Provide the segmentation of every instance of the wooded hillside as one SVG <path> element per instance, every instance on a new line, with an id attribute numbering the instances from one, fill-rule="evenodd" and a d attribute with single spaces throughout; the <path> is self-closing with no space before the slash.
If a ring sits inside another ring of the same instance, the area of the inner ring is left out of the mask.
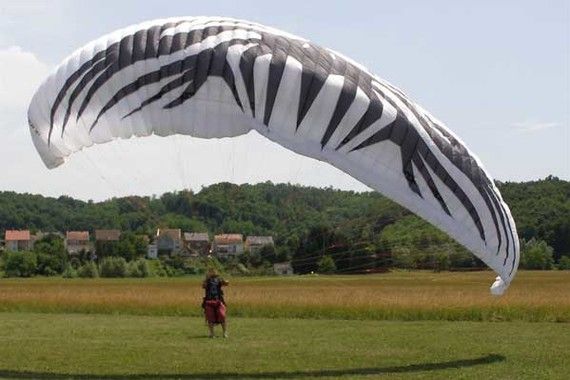
<path id="1" fill-rule="evenodd" d="M 337 247 L 365 247 L 368 252 L 390 252 L 422 249 L 428 254 L 435 246 L 439 252 L 446 247 L 458 251 L 458 246 L 444 234 L 388 199 L 375 192 L 359 193 L 328 188 L 322 189 L 286 184 L 274 184 L 267 182 L 254 185 L 238 185 L 222 183 L 206 187 L 197 193 L 190 191 L 167 193 L 157 197 L 144 197 L 134 196 L 112 199 L 102 202 L 86 202 L 63 196 L 56 199 L 37 195 L 0 192 L 0 232 L 3 237 L 5 229 L 26 229 L 48 231 L 87 230 L 114 228 L 152 235 L 157 227 L 181 228 L 185 231 L 207 231 L 211 234 L 225 232 L 234 232 L 246 235 L 274 235 L 278 251 L 285 258 L 299 251 L 315 251 L 319 248 L 333 250 Z M 519 183 L 499 183 L 499 187 L 515 218 L 520 238 L 545 240 L 553 248 L 556 262 L 563 255 L 570 255 L 570 182 L 551 176 L 543 180 Z"/>

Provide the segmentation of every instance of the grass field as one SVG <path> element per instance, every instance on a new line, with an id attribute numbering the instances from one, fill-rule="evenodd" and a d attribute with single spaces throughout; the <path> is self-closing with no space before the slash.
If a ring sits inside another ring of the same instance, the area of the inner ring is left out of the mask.
<path id="1" fill-rule="evenodd" d="M 94 378 L 101 377 L 125 379 L 155 378 L 208 378 L 212 379 L 253 378 L 373 378 L 381 376 L 397 379 L 413 376 L 419 378 L 494 379 L 566 379 L 570 369 L 567 350 L 570 343 L 569 326 L 564 324 L 515 322 L 507 323 L 473 322 L 405 322 L 237 318 L 232 320 L 230 339 L 206 339 L 204 322 L 201 318 L 63 314 L 0 313 L 0 376 L 4 378 L 66 378 Z"/>
<path id="2" fill-rule="evenodd" d="M 226 293 L 229 305 L 230 339 L 207 339 L 200 307 L 200 278 L 67 280 L 56 278 L 0 279 L 0 378 L 163 379 L 306 378 L 369 378 L 486 379 L 567 379 L 570 372 L 570 272 L 549 272 L 521 272 L 504 297 L 494 298 L 487 291 L 493 277 L 490 272 L 460 273 L 399 272 L 369 276 L 333 276 L 274 278 L 232 278 Z"/>
<path id="3" fill-rule="evenodd" d="M 402 272 L 365 276 L 344 276 L 239 278 L 231 279 L 231 286 L 227 288 L 226 294 L 233 316 L 247 317 L 385 320 L 436 320 L 570 322 L 570 271 L 520 272 L 504 297 L 492 297 L 488 290 L 493 278 L 491 272 L 454 273 Z M 121 313 L 143 315 L 201 316 L 201 278 L 191 278 L 111 279 L 67 280 L 59 278 L 5 279 L 0 280 L 0 311 L 107 313 Z"/>

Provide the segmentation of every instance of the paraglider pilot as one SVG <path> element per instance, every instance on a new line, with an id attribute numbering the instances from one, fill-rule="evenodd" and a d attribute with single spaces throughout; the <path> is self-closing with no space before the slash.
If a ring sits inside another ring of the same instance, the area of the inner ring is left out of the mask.
<path id="1" fill-rule="evenodd" d="M 222 286 L 229 286 L 229 282 L 219 276 L 215 269 L 209 269 L 202 286 L 205 291 L 205 294 L 202 305 L 205 315 L 209 330 L 209 338 L 215 338 L 214 327 L 217 324 L 221 324 L 223 331 L 223 337 L 226 338 L 228 337 L 226 321 L 226 306 Z"/>

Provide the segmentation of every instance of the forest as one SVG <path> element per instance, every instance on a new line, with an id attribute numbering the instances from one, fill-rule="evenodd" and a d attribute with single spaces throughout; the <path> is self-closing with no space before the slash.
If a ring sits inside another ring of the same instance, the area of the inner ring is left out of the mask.
<path id="1" fill-rule="evenodd" d="M 229 183 L 221 183 L 202 188 L 198 193 L 186 190 L 154 196 L 133 196 L 111 199 L 101 202 L 83 201 L 64 196 L 56 198 L 10 192 L 0 192 L 0 232 L 3 238 L 5 229 L 27 229 L 48 232 L 52 231 L 109 229 L 115 228 L 135 234 L 152 236 L 158 228 L 179 228 L 184 231 L 209 232 L 211 236 L 218 233 L 240 233 L 244 235 L 273 235 L 276 249 L 263 251 L 260 256 L 246 255 L 241 260 L 243 265 L 250 267 L 281 261 L 292 260 L 296 272 L 303 273 L 314 271 L 342 273 L 369 271 L 390 267 L 444 270 L 454 268 L 481 268 L 482 263 L 446 235 L 379 193 L 344 191 L 328 188 L 322 189 L 289 184 L 266 183 L 237 185 Z M 565 266 L 570 256 L 570 182 L 550 176 L 542 180 L 517 183 L 513 182 L 497 183 L 505 200 L 509 204 L 516 222 L 523 251 L 532 252 L 523 257 L 522 266 L 534 269 L 548 269 L 561 261 Z M 532 256 L 535 251 L 539 257 L 533 261 Z"/>

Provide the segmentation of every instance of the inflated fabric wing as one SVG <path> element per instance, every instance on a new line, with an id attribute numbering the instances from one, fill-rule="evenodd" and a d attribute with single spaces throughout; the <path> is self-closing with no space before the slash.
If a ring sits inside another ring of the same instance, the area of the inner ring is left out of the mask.
<path id="1" fill-rule="evenodd" d="M 374 75 L 360 65 L 338 53 L 276 29 L 244 21 L 225 18 L 199 17 L 156 20 L 129 27 L 101 38 L 78 50 L 65 60 L 37 91 L 29 108 L 29 122 L 33 141 L 45 164 L 50 168 L 61 165 L 68 156 L 82 148 L 116 139 L 137 136 L 180 134 L 208 138 L 237 136 L 254 130 L 285 147 L 304 155 L 329 163 L 399 203 L 446 232 L 480 258 L 500 276 L 492 288 L 494 293 L 501 294 L 516 274 L 519 258 L 519 246 L 515 225 L 508 207 L 477 157 L 446 127 L 397 88 Z"/>

